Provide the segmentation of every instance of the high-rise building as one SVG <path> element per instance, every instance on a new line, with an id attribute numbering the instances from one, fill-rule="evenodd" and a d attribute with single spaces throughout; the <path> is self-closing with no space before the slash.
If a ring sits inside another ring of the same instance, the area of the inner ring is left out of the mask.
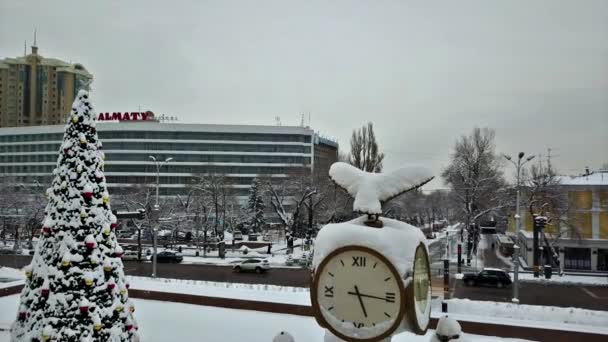
<path id="1" fill-rule="evenodd" d="M 221 125 L 162 123 L 157 121 L 128 118 L 128 120 L 99 121 L 96 127 L 105 155 L 105 177 L 112 194 L 132 192 L 143 186 L 154 185 L 158 174 L 160 194 L 164 196 L 185 195 L 201 176 L 213 174 L 225 175 L 239 200 L 246 200 L 254 177 L 284 178 L 307 168 L 320 177 L 328 177 L 329 167 L 338 160 L 338 142 L 319 137 L 310 127 L 275 126 Z M 11 128 L 0 128 L 0 181 L 28 186 L 39 184 L 50 184 L 56 164 L 64 131 L 64 125 Z M 157 170 L 151 156 L 161 161 L 171 158 L 171 162 Z"/>
<path id="2" fill-rule="evenodd" d="M 60 124 L 65 123 L 65 118 L 69 115 L 74 98 L 79 89 L 87 88 L 93 77 L 82 65 L 77 63 L 73 64 L 52 58 L 46 58 L 38 54 L 38 48 L 35 43 L 31 48 L 31 53 L 23 57 L 0 59 L 0 127 L 34 126 Z"/>

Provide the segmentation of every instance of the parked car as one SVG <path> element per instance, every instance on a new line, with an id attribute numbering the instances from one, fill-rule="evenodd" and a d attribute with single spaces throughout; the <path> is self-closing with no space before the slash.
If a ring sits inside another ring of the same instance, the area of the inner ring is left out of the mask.
<path id="1" fill-rule="evenodd" d="M 248 241 L 258 241 L 258 236 L 260 235 L 256 233 L 252 233 L 248 235 Z"/>
<path id="2" fill-rule="evenodd" d="M 233 270 L 236 272 L 250 271 L 254 271 L 257 273 L 261 273 L 269 270 L 270 266 L 268 260 L 264 259 L 247 259 L 233 266 Z"/>
<path id="3" fill-rule="evenodd" d="M 495 287 L 500 288 L 513 284 L 509 275 L 506 271 L 500 269 L 490 268 L 484 268 L 481 272 L 477 273 L 465 273 L 463 276 L 463 282 L 468 286 L 491 286 Z"/>
<path id="4" fill-rule="evenodd" d="M 157 254 L 157 262 L 162 263 L 179 263 L 183 260 L 183 256 L 179 253 L 172 251 L 162 251 Z"/>
<path id="5" fill-rule="evenodd" d="M 243 240 L 243 237 L 242 232 L 238 231 L 234 230 L 236 231 L 233 231 L 232 235 L 234 240 Z"/>
<path id="6" fill-rule="evenodd" d="M 267 233 L 263 235 L 263 241 L 271 241 L 271 234 Z"/>

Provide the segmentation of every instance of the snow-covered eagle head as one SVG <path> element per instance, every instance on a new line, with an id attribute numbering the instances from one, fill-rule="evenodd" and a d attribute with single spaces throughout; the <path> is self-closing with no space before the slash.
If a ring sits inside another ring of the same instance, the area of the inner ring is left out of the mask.
<path id="1" fill-rule="evenodd" d="M 362 213 L 378 215 L 382 213 L 381 202 L 385 201 L 398 195 L 419 187 L 431 181 L 434 177 L 430 171 L 423 167 L 407 167 L 396 170 L 389 173 L 371 173 L 363 171 L 349 164 L 342 162 L 337 162 L 332 165 L 329 171 L 330 178 L 337 184 L 345 189 L 354 199 L 353 210 Z"/>

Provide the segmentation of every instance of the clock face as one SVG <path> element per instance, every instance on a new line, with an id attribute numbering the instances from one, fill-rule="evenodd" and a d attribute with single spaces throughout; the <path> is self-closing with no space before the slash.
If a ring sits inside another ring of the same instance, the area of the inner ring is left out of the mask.
<path id="1" fill-rule="evenodd" d="M 365 340 L 385 335 L 387 336 L 395 330 L 402 320 L 404 303 L 402 283 L 396 270 L 382 255 L 368 248 L 352 246 L 340 249 L 329 255 L 321 264 L 317 270 L 313 290 L 313 303 L 332 333 L 343 339 L 358 340 Z"/>

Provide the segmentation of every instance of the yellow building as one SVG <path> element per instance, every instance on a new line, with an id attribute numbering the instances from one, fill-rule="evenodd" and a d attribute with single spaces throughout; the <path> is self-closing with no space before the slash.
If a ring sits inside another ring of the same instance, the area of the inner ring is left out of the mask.
<path id="1" fill-rule="evenodd" d="M 37 46 L 32 46 L 31 53 L 23 57 L 0 59 L 0 127 L 35 126 L 42 125 L 63 124 L 70 111 L 75 95 L 79 89 L 87 88 L 93 77 L 81 64 L 72 64 L 56 59 L 44 57 L 38 54 Z"/>
<path id="2" fill-rule="evenodd" d="M 561 232 L 554 245 L 559 253 L 561 266 L 566 270 L 608 271 L 608 170 L 603 170 L 576 177 L 562 177 L 560 181 L 561 186 L 568 196 L 569 208 L 566 220 L 574 229 L 563 226 L 547 226 L 544 231 L 548 234 Z M 533 262 L 532 242 L 533 232 L 532 217 L 522 208 L 522 231 L 520 237 L 520 244 L 522 257 L 531 267 Z M 508 231 L 515 232 L 513 219 L 509 218 Z"/>

